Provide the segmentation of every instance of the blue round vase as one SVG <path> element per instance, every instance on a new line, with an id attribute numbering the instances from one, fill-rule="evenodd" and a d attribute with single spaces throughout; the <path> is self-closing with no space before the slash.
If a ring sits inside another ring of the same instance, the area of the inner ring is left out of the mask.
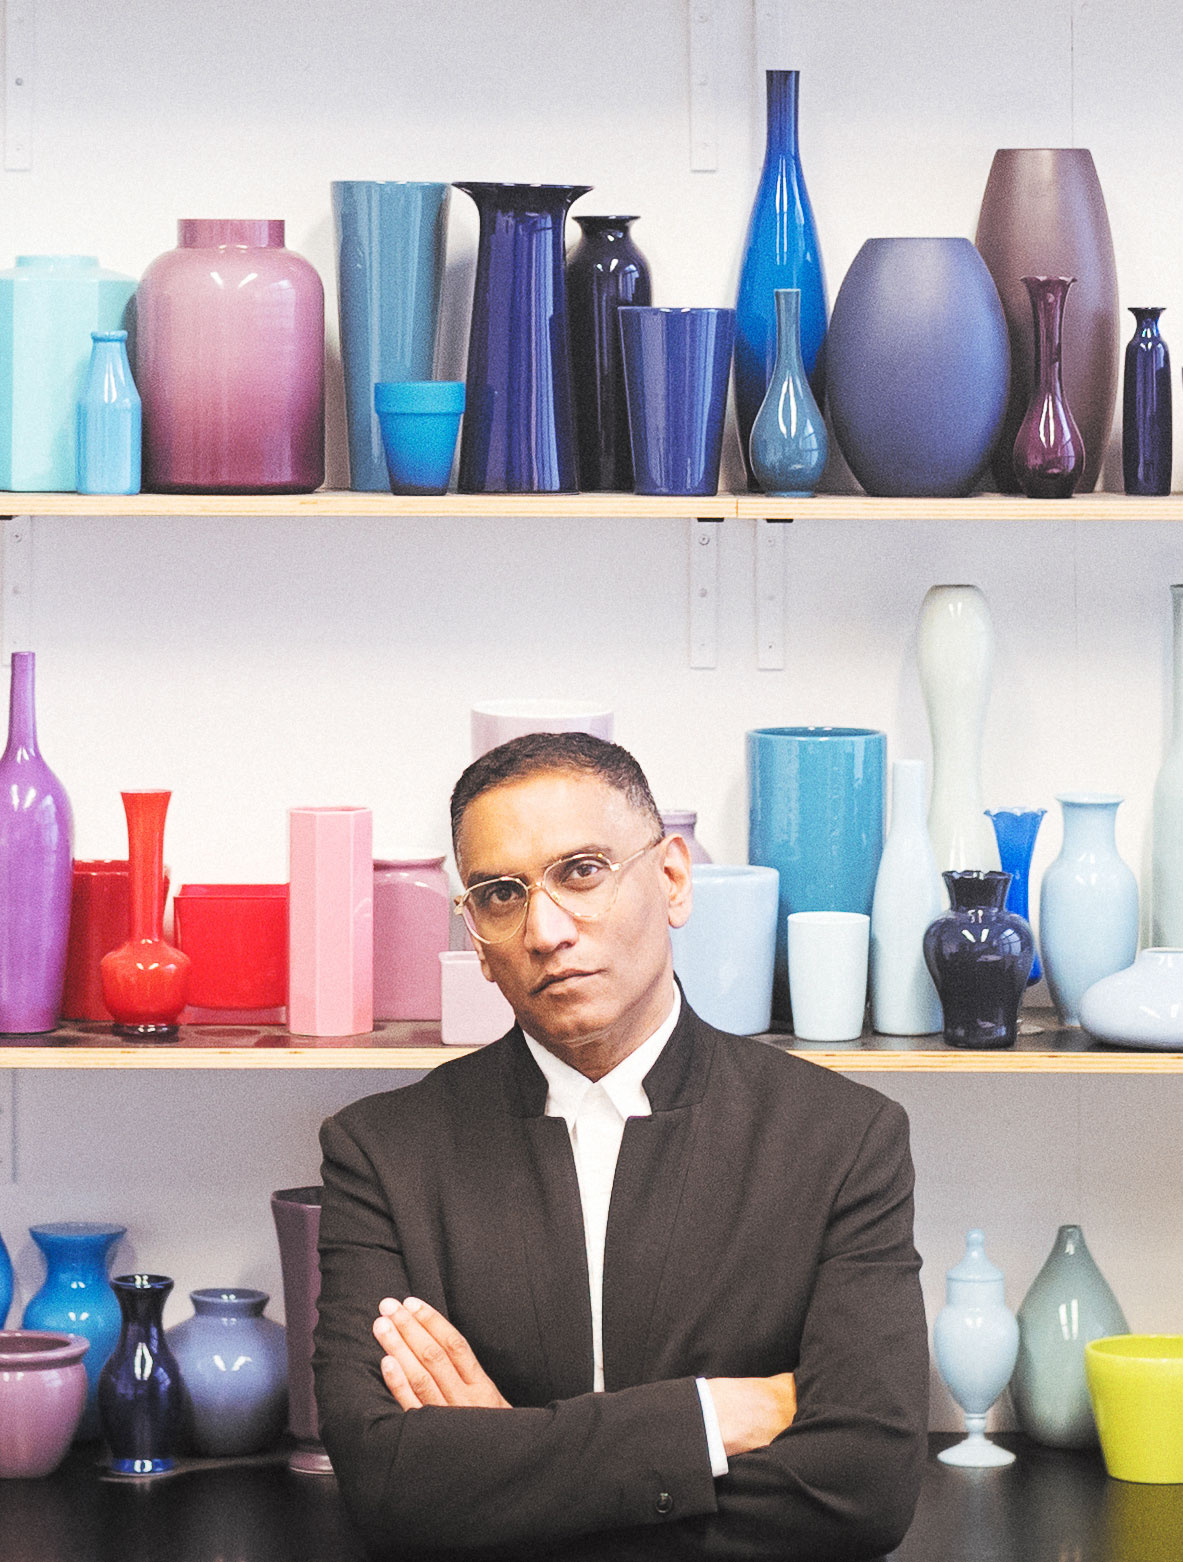
<path id="1" fill-rule="evenodd" d="M 180 1369 L 185 1391 L 191 1441 L 194 1452 L 208 1456 L 246 1455 L 273 1447 L 284 1431 L 288 1409 L 285 1329 L 262 1314 L 270 1296 L 261 1290 L 209 1288 L 190 1292 L 195 1314 L 166 1332 L 168 1341 Z"/>
<path id="2" fill-rule="evenodd" d="M 83 1359 L 88 1381 L 87 1401 L 76 1436 L 81 1439 L 98 1437 L 97 1388 L 100 1372 L 118 1342 L 121 1324 L 120 1307 L 109 1281 L 107 1270 L 111 1251 L 126 1231 L 122 1225 L 79 1222 L 60 1222 L 32 1226 L 29 1233 L 45 1257 L 47 1272 L 43 1284 L 26 1305 L 22 1317 L 23 1328 L 73 1333 L 89 1340 L 90 1348 Z"/>
<path id="3" fill-rule="evenodd" d="M 185 1405 L 180 1369 L 165 1338 L 162 1322 L 163 1305 L 174 1284 L 169 1276 L 135 1273 L 115 1277 L 111 1282 L 122 1313 L 120 1336 L 115 1349 L 99 1374 L 98 1403 L 101 1429 L 109 1448 L 111 1469 L 117 1473 L 142 1475 L 162 1473 L 172 1468 L 184 1447 Z"/>
<path id="4" fill-rule="evenodd" d="M 1010 354 L 1006 322 L 997 289 L 979 253 L 966 238 L 869 238 L 855 257 L 836 298 L 826 343 L 826 370 L 830 412 L 838 442 L 856 478 L 869 495 L 961 497 L 971 492 L 984 472 L 1003 425 L 1009 388 Z"/>
<path id="5" fill-rule="evenodd" d="M 950 895 L 951 910 L 935 920 L 923 934 L 924 957 L 942 1003 L 944 1041 L 952 1047 L 991 1049 L 1015 1045 L 1019 1007 L 1034 956 L 1035 940 L 1027 920 L 1003 909 L 1011 877 L 1005 872 L 967 869 L 947 871 L 942 874 Z"/>

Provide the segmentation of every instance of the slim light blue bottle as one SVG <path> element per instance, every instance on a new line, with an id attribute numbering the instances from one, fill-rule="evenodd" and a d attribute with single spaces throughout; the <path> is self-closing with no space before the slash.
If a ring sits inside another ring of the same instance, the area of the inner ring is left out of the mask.
<path id="1" fill-rule="evenodd" d="M 752 427 L 749 443 L 751 472 L 762 491 L 771 495 L 797 497 L 812 495 L 824 472 L 828 451 L 828 439 L 824 421 L 807 379 L 800 344 L 801 293 L 798 288 L 774 290 L 777 324 L 777 355 L 767 392 Z"/>
<path id="2" fill-rule="evenodd" d="M 142 403 L 132 376 L 126 348 L 126 330 L 91 331 L 92 351 L 77 410 L 77 492 L 85 494 L 135 494 L 141 490 Z"/>

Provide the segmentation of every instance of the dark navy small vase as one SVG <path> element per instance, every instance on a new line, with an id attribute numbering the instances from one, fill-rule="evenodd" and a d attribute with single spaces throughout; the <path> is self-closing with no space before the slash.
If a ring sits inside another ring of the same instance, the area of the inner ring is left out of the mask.
<path id="1" fill-rule="evenodd" d="M 1169 350 L 1158 329 L 1162 307 L 1131 307 L 1138 326 L 1125 351 L 1122 436 L 1124 488 L 1129 495 L 1165 495 L 1171 492 L 1173 446 L 1172 425 L 1172 394 Z"/>
<path id="2" fill-rule="evenodd" d="M 924 957 L 940 997 L 944 1016 L 944 1039 L 948 1045 L 969 1048 L 999 1048 L 1015 1045 L 1019 1006 L 1034 956 L 1034 939 L 1028 922 L 1003 908 L 1011 878 L 1009 873 L 978 870 L 944 871 L 953 909 L 929 925 L 923 939 Z"/>
<path id="3" fill-rule="evenodd" d="M 171 1469 L 183 1447 L 185 1418 L 184 1391 L 179 1367 L 167 1343 L 162 1326 L 163 1305 L 174 1284 L 170 1277 L 151 1274 L 129 1274 L 116 1277 L 111 1282 L 122 1311 L 122 1327 L 119 1342 L 100 1374 L 98 1394 L 99 1416 L 103 1434 L 109 1446 L 111 1470 L 123 1474 L 157 1474 Z"/>

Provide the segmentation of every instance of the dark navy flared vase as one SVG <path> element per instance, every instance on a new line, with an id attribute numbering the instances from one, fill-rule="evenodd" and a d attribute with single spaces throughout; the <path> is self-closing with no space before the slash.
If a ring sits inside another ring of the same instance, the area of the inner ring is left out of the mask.
<path id="1" fill-rule="evenodd" d="M 1158 325 L 1162 307 L 1132 307 L 1130 311 L 1136 318 L 1136 330 L 1125 350 L 1122 437 L 1124 488 L 1128 494 L 1165 495 L 1171 492 L 1173 450 L 1171 373 L 1169 352 Z"/>
<path id="2" fill-rule="evenodd" d="M 1009 873 L 978 870 L 944 871 L 953 909 L 930 924 L 922 939 L 925 959 L 942 1004 L 944 1042 L 956 1047 L 993 1049 L 1015 1045 L 1019 1005 L 1030 972 L 1035 946 L 1031 928 L 1024 918 L 1003 909 L 1010 882 Z"/>
<path id="3" fill-rule="evenodd" d="M 469 347 L 458 484 L 461 492 L 573 492 L 577 487 L 578 476 L 570 369 L 565 268 L 564 220 L 572 202 L 591 187 L 579 185 L 535 185 L 463 182 L 455 185 L 473 198 L 479 211 L 480 225 Z"/>
<path id="4" fill-rule="evenodd" d="M 827 302 L 824 272 L 813 212 L 805 182 L 798 145 L 798 107 L 799 71 L 767 70 L 766 75 L 767 117 L 765 158 L 749 222 L 737 296 L 734 374 L 736 417 L 750 487 L 756 487 L 748 453 L 751 430 L 771 380 L 777 354 L 776 290 L 794 288 L 800 291 L 800 343 L 803 360 L 819 405 L 824 398 L 822 345 L 826 334 Z"/>
<path id="5" fill-rule="evenodd" d="M 163 1305 L 174 1285 L 170 1277 L 151 1274 L 129 1274 L 116 1277 L 111 1282 L 122 1311 L 122 1326 L 119 1342 L 100 1374 L 98 1393 L 99 1420 L 110 1451 L 110 1469 L 123 1474 L 155 1474 L 171 1469 L 183 1447 L 185 1435 L 184 1391 L 179 1366 L 166 1341 L 162 1324 Z"/>

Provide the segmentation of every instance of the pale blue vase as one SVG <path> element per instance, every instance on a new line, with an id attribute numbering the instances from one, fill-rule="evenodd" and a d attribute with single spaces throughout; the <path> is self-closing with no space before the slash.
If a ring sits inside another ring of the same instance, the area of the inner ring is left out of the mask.
<path id="1" fill-rule="evenodd" d="M 192 1450 L 203 1456 L 236 1456 L 265 1451 L 279 1441 L 286 1423 L 288 1406 L 285 1329 L 262 1314 L 270 1296 L 259 1290 L 206 1288 L 190 1292 L 195 1314 L 167 1331 L 165 1336 L 182 1373 Z"/>
<path id="2" fill-rule="evenodd" d="M 693 908 L 688 923 L 671 931 L 674 967 L 690 1007 L 709 1024 L 733 1034 L 749 1035 L 767 1031 L 770 1025 L 780 877 L 774 869 L 756 866 L 695 863 L 692 868 Z"/>
<path id="3" fill-rule="evenodd" d="M 767 391 L 752 428 L 749 444 L 750 465 L 755 480 L 763 492 L 773 496 L 798 497 L 812 495 L 821 479 L 828 455 L 828 439 L 824 421 L 805 371 L 800 344 L 801 293 L 799 289 L 776 289 L 777 357 Z"/>
<path id="4" fill-rule="evenodd" d="M 142 412 L 141 399 L 134 383 L 127 354 L 127 331 L 91 332 L 91 356 L 77 408 L 77 453 L 76 484 L 78 493 L 131 495 L 141 491 Z"/>
<path id="5" fill-rule="evenodd" d="M 1138 889 L 1134 874 L 1118 855 L 1115 839 L 1115 814 L 1122 800 L 1118 795 L 1076 793 L 1057 796 L 1063 811 L 1063 843 L 1060 853 L 1043 875 L 1040 902 L 1040 945 L 1048 987 L 1063 1024 L 1079 1025 L 1081 998 L 1093 983 L 1133 964 L 1138 946 Z"/>
<path id="6" fill-rule="evenodd" d="M 989 1442 L 984 1435 L 987 1412 L 1006 1387 L 1014 1370 L 1019 1346 L 1019 1329 L 1014 1314 L 1006 1307 L 1003 1274 L 985 1255 L 983 1230 L 974 1229 L 967 1233 L 965 1256 L 947 1273 L 946 1304 L 936 1319 L 933 1334 L 934 1357 L 942 1380 L 966 1416 L 967 1439 L 937 1455 L 945 1463 L 975 1467 L 1010 1464 L 1015 1455 Z"/>

